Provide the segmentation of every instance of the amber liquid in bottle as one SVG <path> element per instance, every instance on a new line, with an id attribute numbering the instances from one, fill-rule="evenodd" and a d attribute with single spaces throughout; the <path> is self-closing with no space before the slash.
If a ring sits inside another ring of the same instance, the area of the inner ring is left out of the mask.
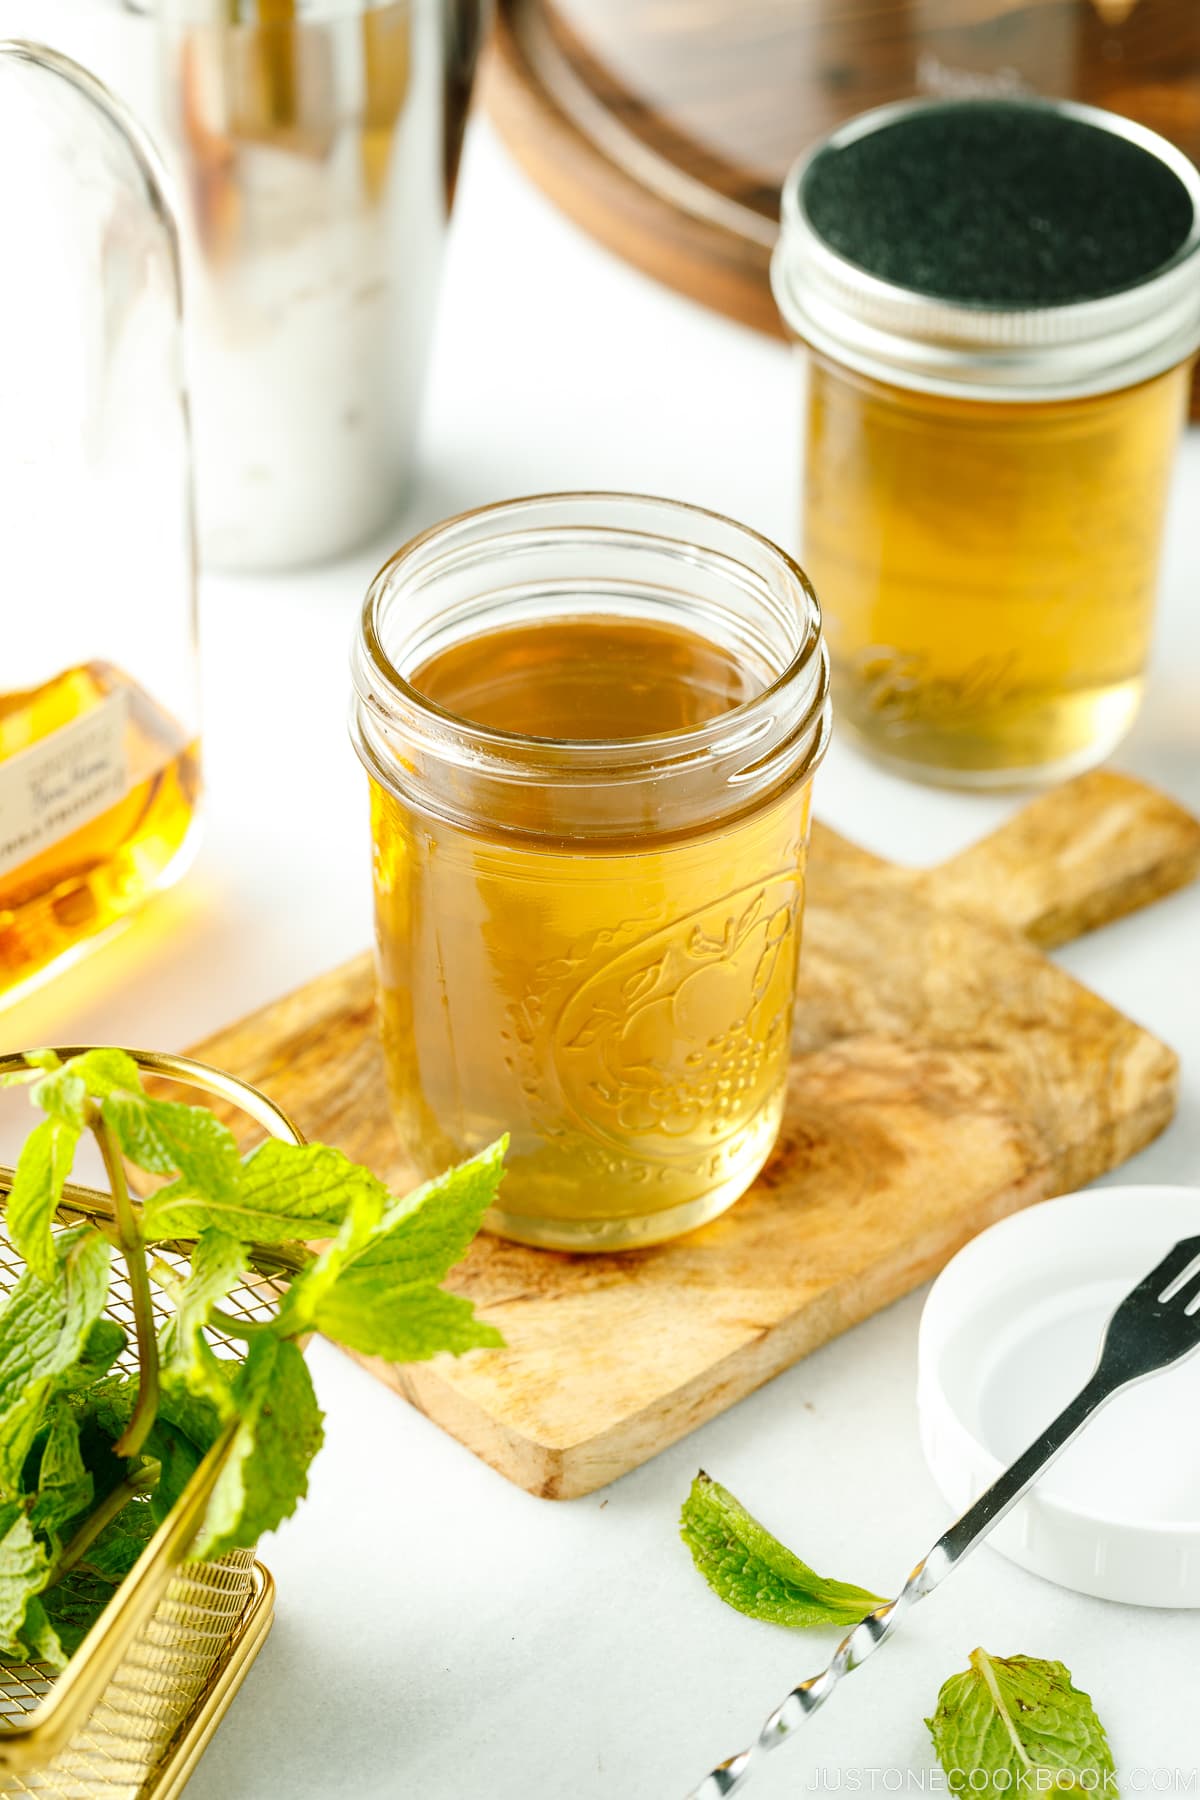
<path id="1" fill-rule="evenodd" d="M 569 803 L 550 785 L 529 793 L 504 822 L 469 828 L 435 816 L 372 783 L 382 1017 L 393 1106 L 406 1148 L 423 1172 L 433 1174 L 507 1130 L 512 1142 L 495 1228 L 523 1240 L 568 1248 L 619 1248 L 653 1241 L 712 1219 L 748 1186 L 772 1148 L 782 1113 L 799 942 L 809 786 L 805 781 L 704 828 L 675 831 L 659 817 L 641 834 L 616 838 L 568 829 Z M 762 674 L 695 632 L 638 618 L 591 617 L 537 622 L 489 631 L 434 656 L 409 678 L 424 696 L 479 725 L 559 742 L 640 738 L 695 727 L 763 691 Z"/>
<path id="2" fill-rule="evenodd" d="M 0 695 L 0 829 L 0 856 L 0 997 L 11 998 L 64 957 L 113 925 L 168 879 L 183 850 L 196 815 L 200 789 L 198 744 L 136 683 L 110 663 L 94 661 L 67 670 L 39 687 Z M 37 763 L 36 777 L 25 776 L 32 752 Z M 32 847 L 21 857 L 22 833 Z M 70 746 L 56 758 L 56 746 Z"/>
<path id="3" fill-rule="evenodd" d="M 1139 704 L 1148 654 L 1169 473 L 1186 398 L 1189 370 L 1177 368 L 1137 387 L 1083 399 L 1007 405 L 900 392 L 812 357 L 807 386 L 807 456 L 801 527 L 804 558 L 822 598 L 839 722 L 889 762 L 936 780 L 975 786 L 1068 774 L 1108 754 L 1130 724 Z"/>

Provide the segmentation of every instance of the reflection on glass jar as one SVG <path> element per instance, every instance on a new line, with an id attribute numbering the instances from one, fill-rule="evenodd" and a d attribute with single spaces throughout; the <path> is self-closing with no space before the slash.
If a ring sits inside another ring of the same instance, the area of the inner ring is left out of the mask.
<path id="1" fill-rule="evenodd" d="M 356 659 L 356 743 L 371 776 L 381 1010 L 393 1109 L 407 1151 L 428 1175 L 506 1130 L 512 1135 L 507 1178 L 491 1227 L 526 1241 L 570 1249 L 612 1249 L 657 1241 L 710 1220 L 742 1194 L 771 1150 L 782 1115 L 801 920 L 811 777 L 827 738 L 826 670 L 815 601 L 800 570 L 772 546 L 735 524 L 679 505 L 619 496 L 562 496 L 486 509 L 425 533 L 386 566 L 368 596 Z"/>
<path id="2" fill-rule="evenodd" d="M 5 276 L 0 288 L 0 563 L 8 612 L 0 671 L 0 999 L 10 999 L 78 955 L 184 870 L 194 845 L 200 792 L 190 454 L 182 365 L 179 270 L 175 228 L 152 156 L 136 125 L 89 74 L 50 50 L 0 44 L 0 162 L 19 175 L 3 193 Z"/>
<path id="3" fill-rule="evenodd" d="M 773 278 L 781 310 L 803 345 L 801 552 L 822 593 L 840 716 L 864 746 L 907 774 L 971 786 L 1055 778 L 1100 761 L 1124 735 L 1137 709 L 1146 667 L 1171 463 L 1185 414 L 1191 360 L 1200 339 L 1200 176 L 1178 151 L 1129 121 L 1057 101 L 900 102 L 841 127 L 789 175 Z"/>

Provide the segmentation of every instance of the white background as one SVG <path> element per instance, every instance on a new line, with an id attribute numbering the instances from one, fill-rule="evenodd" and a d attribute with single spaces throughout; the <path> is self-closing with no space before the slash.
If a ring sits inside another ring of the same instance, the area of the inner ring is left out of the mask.
<path id="1" fill-rule="evenodd" d="M 189 1789 L 190 1800 L 331 1800 L 335 1796 L 478 1800 L 680 1800 L 713 1761 L 744 1743 L 791 1682 L 823 1665 L 835 1639 L 760 1626 L 723 1609 L 697 1577 L 675 1533 L 679 1504 L 699 1464 L 709 1468 L 820 1570 L 891 1593 L 947 1520 L 919 1452 L 913 1404 L 918 1295 L 837 1342 L 605 1493 L 574 1503 L 544 1503 L 517 1491 L 322 1342 L 310 1354 L 329 1434 L 302 1511 L 263 1550 L 279 1584 L 279 1617 L 271 1638 Z M 364 946 L 371 934 L 365 783 L 346 740 L 347 650 L 365 580 L 411 529 L 479 501 L 550 488 L 618 486 L 678 496 L 732 513 L 787 544 L 794 540 L 796 399 L 788 352 L 657 288 L 585 240 L 529 187 L 483 122 L 470 132 L 431 376 L 421 481 L 387 536 L 345 564 L 274 580 L 206 579 L 202 597 L 209 824 L 195 871 L 124 935 L 3 1018 L 5 1045 L 101 1040 L 179 1049 Z M 809 1792 L 818 1769 L 932 1769 L 923 1717 L 973 1646 L 1061 1658 L 1095 1698 L 1124 1771 L 1200 1763 L 1194 1615 L 1146 1612 L 1077 1598 L 1014 1569 L 985 1548 L 752 1784 L 764 1800 Z M 1062 952 L 1065 966 L 1182 1050 L 1185 1078 L 1177 1123 L 1127 1171 L 1128 1180 L 1195 1181 L 1200 1167 L 1200 893 L 1191 891 Z M 1171 527 L 1153 681 L 1142 723 L 1116 761 L 1200 810 L 1199 441 L 1186 445 Z M 1016 801 L 948 796 L 899 783 L 836 742 L 818 783 L 818 810 L 845 832 L 900 861 L 933 862 L 992 826 Z"/>

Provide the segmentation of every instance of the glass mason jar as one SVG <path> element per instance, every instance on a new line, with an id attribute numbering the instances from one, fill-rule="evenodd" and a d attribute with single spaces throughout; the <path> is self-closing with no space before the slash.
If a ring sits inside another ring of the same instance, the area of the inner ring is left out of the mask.
<path id="1" fill-rule="evenodd" d="M 776 546 L 725 518 L 664 500 L 601 493 L 518 500 L 457 517 L 416 537 L 385 566 L 368 591 L 354 657 L 356 749 L 370 774 L 382 1028 L 393 1110 L 404 1145 L 421 1174 L 432 1175 L 506 1131 L 512 1139 L 501 1207 L 486 1220 L 491 1229 L 530 1243 L 572 1250 L 609 1250 L 652 1243 L 709 1221 L 743 1194 L 772 1149 L 783 1110 L 800 933 L 811 780 L 828 738 L 827 666 L 817 602 L 804 573 Z"/>
<path id="2" fill-rule="evenodd" d="M 183 871 L 193 848 L 200 786 L 190 450 L 182 364 L 179 269 L 175 228 L 152 153 L 132 120 L 88 73 L 52 52 L 13 42 L 0 45 L 0 163 L 15 174 L 4 192 L 5 270 L 0 296 L 0 557 L 8 616 L 0 672 L 0 1000 L 10 999 L 78 954 Z"/>
<path id="3" fill-rule="evenodd" d="M 867 749 L 907 775 L 981 787 L 1057 778 L 1099 762 L 1124 735 L 1140 703 L 1149 648 L 1169 474 L 1186 408 L 1191 359 L 1200 340 L 1200 177 L 1184 156 L 1153 133 L 1109 114 L 1063 101 L 910 101 L 874 110 L 836 131 L 795 166 L 783 189 L 783 228 L 772 266 L 776 300 L 803 353 L 801 554 L 822 593 L 840 719 Z M 985 139 L 997 144 L 992 174 L 964 176 L 962 159 Z M 1075 181 L 1111 182 L 1091 206 L 1071 197 Z M 1079 270 L 1053 268 L 1078 248 Z"/>

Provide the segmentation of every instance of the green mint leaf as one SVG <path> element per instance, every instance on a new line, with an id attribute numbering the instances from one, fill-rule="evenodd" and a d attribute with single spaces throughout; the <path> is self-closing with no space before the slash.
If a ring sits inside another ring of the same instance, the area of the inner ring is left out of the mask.
<path id="1" fill-rule="evenodd" d="M 35 1538 L 23 1506 L 17 1501 L 0 1502 L 0 1655 L 11 1661 L 32 1660 L 44 1656 L 49 1646 L 46 1634 L 46 1615 L 36 1600 L 48 1579 L 49 1565 L 45 1549 Z"/>
<path id="2" fill-rule="evenodd" d="M 468 1161 L 462 1163 L 388 1208 L 374 1236 L 349 1266 L 361 1271 L 386 1272 L 396 1287 L 440 1282 L 452 1267 L 461 1261 L 495 1196 L 502 1174 L 508 1138 L 502 1138 Z"/>
<path id="3" fill-rule="evenodd" d="M 147 1501 L 155 1524 L 161 1524 L 219 1433 L 230 1408 L 230 1386 L 225 1387 L 226 1412 L 220 1412 L 206 1395 L 191 1392 L 184 1377 L 165 1369 L 161 1376 L 158 1413 L 142 1449 L 142 1457 L 159 1463 L 159 1478 Z M 84 1460 L 93 1476 L 98 1504 L 129 1474 L 130 1463 L 113 1455 L 112 1446 L 127 1427 L 136 1398 L 137 1384 L 130 1376 L 103 1383 L 89 1399 L 81 1417 Z"/>
<path id="4" fill-rule="evenodd" d="M 223 1404 L 216 1404 L 208 1392 L 193 1390 L 184 1378 L 165 1371 L 160 1393 L 159 1422 L 166 1422 L 193 1445 L 200 1454 L 206 1452 L 218 1438 L 225 1421 L 230 1415 L 231 1379 L 237 1365 L 222 1364 L 225 1386 Z"/>
<path id="5" fill-rule="evenodd" d="M 31 1269 L 44 1281 L 51 1280 L 57 1270 L 51 1225 L 72 1167 L 81 1128 L 56 1117 L 48 1117 L 33 1129 L 22 1146 L 6 1208 L 6 1219 L 10 1240 Z"/>
<path id="6" fill-rule="evenodd" d="M 382 1222 L 394 1204 L 383 1185 L 372 1177 L 352 1198 L 337 1231 L 300 1274 L 292 1277 L 284 1294 L 276 1316 L 274 1328 L 280 1336 L 296 1336 L 312 1328 L 318 1299 L 329 1290 L 345 1266 L 379 1235 L 383 1228 Z"/>
<path id="7" fill-rule="evenodd" d="M 41 1598 L 48 1625 L 60 1646 L 60 1661 L 54 1667 L 64 1667 L 67 1657 L 74 1654 L 112 1597 L 116 1584 L 85 1567 L 77 1567 L 47 1590 Z"/>
<path id="8" fill-rule="evenodd" d="M 151 1430 L 143 1447 L 143 1454 L 158 1461 L 160 1468 L 159 1480 L 149 1497 L 149 1506 L 155 1525 L 163 1522 L 202 1460 L 202 1452 L 183 1431 L 160 1415 Z"/>
<path id="9" fill-rule="evenodd" d="M 88 1572 L 115 1584 L 120 1582 L 132 1569 L 152 1537 L 158 1522 L 146 1496 L 137 1496 L 128 1502 L 87 1549 L 81 1565 Z"/>
<path id="10" fill-rule="evenodd" d="M 1089 1696 L 1074 1687 L 1070 1673 L 1062 1663 L 1019 1656 L 998 1659 L 978 1648 L 971 1654 L 969 1669 L 948 1679 L 941 1689 L 934 1716 L 926 1721 L 952 1793 L 988 1796 L 1075 1786 L 1091 1792 L 1113 1793 L 1114 1764 L 1106 1735 Z"/>
<path id="11" fill-rule="evenodd" d="M 40 1463 L 37 1492 L 29 1518 L 34 1529 L 56 1538 L 64 1526 L 91 1504 L 94 1494 L 93 1477 L 82 1458 L 79 1417 L 61 1396 L 51 1403 L 49 1432 Z"/>
<path id="12" fill-rule="evenodd" d="M 93 1480 L 93 1507 L 99 1506 L 129 1475 L 133 1466 L 127 1458 L 117 1456 L 114 1447 L 131 1414 L 136 1385 L 129 1377 L 107 1377 L 89 1393 L 82 1405 L 76 1396 L 71 1402 L 79 1419 L 81 1457 Z"/>
<path id="13" fill-rule="evenodd" d="M 127 1346 L 128 1340 L 124 1329 L 114 1320 L 102 1314 L 88 1329 L 80 1356 L 76 1363 L 64 1373 L 60 1386 L 65 1393 L 81 1393 L 92 1387 L 106 1375 Z"/>
<path id="14" fill-rule="evenodd" d="M 724 1603 L 753 1618 L 796 1628 L 851 1625 L 882 1603 L 882 1598 L 861 1588 L 820 1577 L 753 1518 L 729 1491 L 700 1471 L 684 1503 L 681 1515 L 681 1534 L 701 1575 Z"/>
<path id="15" fill-rule="evenodd" d="M 32 1093 L 32 1100 L 49 1114 L 82 1129 L 87 1122 L 87 1104 L 90 1096 L 98 1099 L 121 1088 L 140 1093 L 140 1074 L 136 1063 L 124 1051 L 97 1048 L 82 1052 L 64 1064 L 55 1059 L 42 1065 L 44 1072 Z"/>
<path id="16" fill-rule="evenodd" d="M 81 1078 L 64 1068 L 52 1077 L 44 1077 L 33 1091 L 31 1098 L 50 1117 L 80 1133 L 86 1125 L 88 1097 L 86 1087 Z"/>
<path id="17" fill-rule="evenodd" d="M 141 1073 L 136 1060 L 123 1050 L 109 1047 L 95 1047 L 82 1052 L 57 1067 L 65 1075 L 73 1075 L 83 1082 L 89 1094 L 97 1098 L 119 1091 L 138 1092 L 141 1086 Z"/>
<path id="18" fill-rule="evenodd" d="M 66 1667 L 68 1656 L 45 1609 L 44 1597 L 35 1597 L 28 1602 L 22 1636 L 25 1652 L 29 1661 L 45 1665 L 54 1673 L 60 1672 Z"/>
<path id="19" fill-rule="evenodd" d="M 422 1361 L 443 1351 L 458 1354 L 473 1348 L 502 1346 L 503 1340 L 496 1328 L 477 1318 L 469 1300 L 442 1292 L 437 1284 L 464 1255 L 497 1191 L 507 1140 L 500 1140 L 479 1155 L 390 1206 L 357 1248 L 335 1243 L 291 1283 L 276 1325 L 283 1335 L 315 1325 L 324 1334 L 353 1349 L 393 1361 Z"/>
<path id="20" fill-rule="evenodd" d="M 233 1386 L 239 1423 L 230 1454 L 214 1489 L 194 1554 L 209 1559 L 236 1547 L 248 1547 L 290 1515 L 307 1491 L 307 1470 L 323 1440 L 322 1419 L 305 1361 L 294 1343 L 266 1334 L 254 1338 Z"/>
<path id="21" fill-rule="evenodd" d="M 151 1099 L 143 1095 L 113 1092 L 101 1101 L 104 1120 L 111 1128 L 125 1157 L 139 1169 L 158 1175 L 177 1174 L 192 1192 L 205 1195 L 215 1202 L 230 1200 L 236 1192 L 241 1168 L 240 1156 L 232 1133 L 207 1108 Z"/>
<path id="22" fill-rule="evenodd" d="M 51 1048 L 24 1052 L 25 1067 L 0 1075 L 0 1089 L 37 1083 L 45 1073 L 61 1068 L 62 1064 L 56 1053 Z"/>
<path id="23" fill-rule="evenodd" d="M 271 1138 L 252 1151 L 243 1164 L 239 1195 L 242 1204 L 271 1221 L 290 1216 L 303 1225 L 321 1219 L 337 1224 L 358 1204 L 378 1218 L 390 1199 L 385 1187 L 369 1170 L 351 1161 L 341 1151 L 321 1144 L 299 1146 Z"/>
<path id="24" fill-rule="evenodd" d="M 175 1313 L 164 1333 L 162 1345 L 164 1366 L 185 1367 L 194 1360 L 197 1335 L 206 1323 L 212 1307 L 218 1305 L 243 1278 L 249 1266 L 245 1249 L 238 1239 L 210 1226 L 199 1236 L 192 1253 L 190 1273 L 184 1283 Z"/>
<path id="25" fill-rule="evenodd" d="M 48 1625 L 55 1633 L 63 1655 L 73 1654 L 108 1604 L 122 1579 L 133 1569 L 159 1523 L 146 1496 L 137 1496 L 126 1505 L 89 1547 L 82 1561 L 46 1590 L 41 1599 Z M 27 1615 L 26 1636 L 30 1635 Z"/>
<path id="26" fill-rule="evenodd" d="M 370 1172 L 349 1161 L 341 1152 L 322 1145 L 297 1146 L 269 1139 L 247 1156 L 232 1194 L 219 1197 L 206 1186 L 181 1180 L 147 1198 L 143 1212 L 143 1228 L 148 1239 L 195 1238 L 210 1226 L 244 1242 L 274 1243 L 296 1239 L 333 1237 L 350 1209 L 362 1204 L 381 1213 L 387 1200 L 386 1190 Z"/>
<path id="27" fill-rule="evenodd" d="M 94 1228 L 84 1225 L 59 1234 L 54 1241 L 57 1269 L 51 1283 L 29 1273 L 18 1281 L 0 1312 L 0 1494 L 19 1494 L 22 1468 L 42 1420 L 43 1407 L 54 1386 L 78 1362 L 88 1344 L 92 1327 L 103 1311 L 108 1291 L 110 1256 L 107 1240 Z"/>
<path id="28" fill-rule="evenodd" d="M 497 1329 L 478 1317 L 471 1302 L 427 1282 L 398 1289 L 386 1269 L 360 1269 L 353 1266 L 343 1273 L 315 1307 L 315 1324 L 323 1334 L 356 1351 L 395 1362 L 422 1361 L 442 1352 L 457 1354 L 479 1347 L 502 1347 L 505 1341 Z"/>
<path id="29" fill-rule="evenodd" d="M 81 1129 L 88 1123 L 88 1102 L 96 1103 L 128 1162 L 152 1174 L 178 1176 L 198 1194 L 229 1198 L 237 1186 L 241 1160 L 232 1134 L 208 1108 L 152 1098 L 145 1093 L 138 1065 L 125 1051 L 98 1047 L 81 1053 L 42 1076 L 32 1096 L 47 1113 Z"/>

